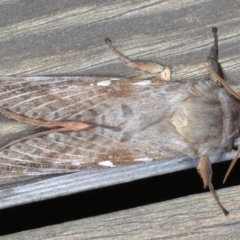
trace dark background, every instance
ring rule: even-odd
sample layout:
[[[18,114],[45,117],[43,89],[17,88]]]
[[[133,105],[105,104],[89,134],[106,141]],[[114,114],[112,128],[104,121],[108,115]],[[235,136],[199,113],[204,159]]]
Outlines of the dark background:
[[[117,185],[67,196],[39,202],[6,209],[0,211],[1,220],[0,221],[0,234],[3,235],[25,230],[27,230],[74,220],[122,210],[132,208],[149,204],[200,193],[208,191],[203,189],[202,181],[194,168],[190,170],[182,171],[175,173],[145,179],[136,181],[130,183]],[[216,190],[240,184],[239,172],[240,162],[236,165],[227,182],[223,186],[222,181],[229,164],[228,162],[213,164],[213,173],[214,171],[213,184]],[[220,211],[217,206],[213,211]],[[209,198],[211,196],[209,191]]]

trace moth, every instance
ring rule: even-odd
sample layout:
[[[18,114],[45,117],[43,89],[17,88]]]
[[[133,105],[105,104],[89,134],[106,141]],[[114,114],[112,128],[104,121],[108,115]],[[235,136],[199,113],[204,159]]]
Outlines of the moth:
[[[214,43],[207,58],[209,66],[205,66],[210,73],[210,79],[185,83],[171,82],[171,69],[153,62],[134,61],[125,56],[112,45],[111,40],[107,38],[105,42],[114,54],[118,56],[127,66],[149,72],[156,75],[155,79],[140,80],[136,79],[100,78],[81,78],[77,77],[67,78],[10,78],[2,81],[0,95],[0,113],[11,121],[15,120],[19,124],[18,128],[24,132],[27,124],[32,126],[31,133],[16,139],[11,139],[8,134],[2,136],[3,143],[0,149],[0,167],[1,175],[25,175],[74,171],[81,169],[109,167],[128,165],[146,161],[155,161],[177,155],[200,156],[199,163],[197,168],[203,181],[204,187],[209,187],[211,193],[224,214],[228,215],[228,211],[222,205],[215,191],[211,181],[212,173],[209,156],[220,147],[231,152],[235,138],[239,136],[239,121],[240,107],[239,102],[240,96],[224,80],[223,72],[218,59],[218,43],[217,28],[212,28]],[[225,181],[240,153],[240,147],[223,181]]]

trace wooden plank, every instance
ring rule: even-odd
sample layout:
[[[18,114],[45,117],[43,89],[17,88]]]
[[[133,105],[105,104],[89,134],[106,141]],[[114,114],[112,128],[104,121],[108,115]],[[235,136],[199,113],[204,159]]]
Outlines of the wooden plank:
[[[0,75],[5,76],[70,75],[112,76],[117,77],[128,75],[139,76],[139,72],[127,68],[121,64],[118,59],[110,53],[103,41],[105,37],[110,37],[120,50],[128,56],[133,58],[153,60],[161,62],[173,68],[174,80],[202,79],[202,75],[207,76],[206,71],[201,63],[206,60],[210,45],[212,44],[211,27],[216,25],[219,29],[220,53],[221,61],[226,72],[231,71],[230,76],[234,77],[239,66],[238,56],[239,28],[239,20],[237,8],[239,2],[235,1],[216,3],[207,0],[197,1],[158,1],[154,0],[131,2],[111,1],[107,4],[103,1],[88,1],[88,3],[71,1],[66,2],[54,0],[49,2],[35,0],[30,2],[6,1],[1,2],[1,8],[0,63]]]
[[[178,158],[157,162],[148,163],[111,169],[109,169],[82,171],[62,176],[54,177],[46,179],[39,177],[31,181],[23,182],[22,185],[18,186],[7,185],[0,190],[0,209],[43,200],[62,196],[109,186],[122,183],[126,183],[132,181],[149,177],[162,175],[195,167],[198,160],[197,158],[193,159],[184,157],[182,158]],[[220,160],[218,155],[212,158],[212,162],[218,162],[233,158],[234,154],[232,151],[232,153],[224,154]]]
[[[240,232],[240,207],[239,198],[240,186],[219,190],[218,192],[225,204],[230,211],[230,215],[226,217],[220,211],[216,211],[217,207],[213,199],[209,197],[210,193],[199,194],[163,202],[107,214],[50,226],[5,236],[0,239],[4,239],[85,239],[132,239],[130,240],[145,239],[238,239]]]

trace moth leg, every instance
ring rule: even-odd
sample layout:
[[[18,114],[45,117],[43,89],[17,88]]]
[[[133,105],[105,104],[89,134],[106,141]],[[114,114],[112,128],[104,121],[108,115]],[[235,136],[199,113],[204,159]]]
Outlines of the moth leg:
[[[229,213],[223,206],[220,201],[216,192],[213,186],[211,181],[212,177],[212,171],[211,164],[209,160],[209,156],[208,155],[204,155],[202,156],[201,156],[197,170],[198,170],[201,177],[203,181],[204,187],[205,189],[208,185],[210,191],[218,205],[225,215],[228,215]]]
[[[240,94],[233,90],[224,79],[224,76],[221,65],[220,64],[218,61],[218,43],[217,28],[213,26],[212,30],[214,38],[214,44],[210,51],[210,53],[207,59],[209,66],[203,63],[203,64],[208,70],[210,74],[210,78],[214,81],[219,83],[219,84],[223,85],[226,90],[238,99],[240,100]]]
[[[214,81],[216,81],[226,89],[229,93],[235,97],[240,100],[240,94],[235,91],[224,79],[224,75],[220,64],[218,61],[218,45],[217,32],[217,28],[213,28],[212,30],[214,38],[214,44],[210,51],[210,55],[208,57],[208,61],[209,65],[208,67],[205,63],[204,65],[208,70],[210,74],[210,78]],[[228,117],[227,117],[223,119],[224,123],[223,124],[223,130],[225,131],[225,135],[227,136],[233,133],[229,133],[229,126],[232,126],[232,122],[231,124],[232,119]],[[228,152],[232,150],[235,137],[231,137],[228,141],[223,147],[224,147],[225,151],[229,151]],[[221,97],[220,100],[222,103],[223,111],[224,115],[229,116],[229,110],[226,104],[225,103],[225,99],[221,100]],[[224,181],[225,183],[226,178],[226,176]]]
[[[226,173],[224,178],[223,183],[225,183],[230,173],[237,161],[239,157],[240,153],[240,145],[236,154],[229,167]]]
[[[214,43],[212,48],[210,49],[210,53],[207,59],[209,66],[213,72],[219,76],[220,78],[224,79],[224,76],[221,65],[220,64],[218,61],[218,41],[217,28],[213,26],[212,31],[214,39]],[[214,81],[216,82],[217,81],[214,76],[210,73],[210,78]]]
[[[212,76],[215,77],[215,78],[217,81],[218,82],[223,85],[223,86],[227,91],[238,99],[240,100],[240,94],[239,94],[234,90],[232,88],[226,81],[219,77],[216,73],[212,71],[213,70],[204,63],[203,64],[207,69]]]
[[[160,75],[160,79],[166,81],[170,81],[171,79],[171,72],[170,68],[162,66],[162,65],[152,62],[148,62],[136,61],[132,60],[124,55],[115,48],[112,44],[110,39],[106,37],[105,42],[109,47],[112,52],[122,60],[124,64],[125,64],[129,67],[138,69],[154,74],[158,74]]]

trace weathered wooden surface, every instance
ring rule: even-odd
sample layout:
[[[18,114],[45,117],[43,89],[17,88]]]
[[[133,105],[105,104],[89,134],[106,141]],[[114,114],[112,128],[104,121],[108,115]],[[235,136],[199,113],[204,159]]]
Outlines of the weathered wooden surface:
[[[59,0],[45,1],[41,0],[23,1],[6,0],[0,3],[0,76],[74,76],[79,75],[117,77],[138,77],[141,72],[126,68],[115,56],[113,56],[102,40],[106,37],[110,37],[115,45],[130,58],[157,61],[171,67],[173,71],[173,80],[182,80],[186,81],[205,78],[208,74],[202,64],[205,60],[212,42],[211,27],[216,26],[219,30],[220,59],[226,75],[231,84],[237,84],[240,71],[240,57],[239,44],[240,28],[239,11],[240,1],[210,1],[206,0],[200,1],[111,1],[67,1]],[[45,180],[37,178],[10,185],[3,186],[2,199],[8,199],[8,204],[4,205],[7,201],[2,201],[4,207],[17,205],[28,202],[43,199],[41,194],[33,191],[35,186],[28,184],[43,183],[39,188],[44,188],[51,193],[52,185],[47,189]],[[65,189],[59,193],[48,194],[46,198],[86,190],[84,185],[79,189],[65,185]],[[197,223],[201,218],[204,223],[212,212],[205,211],[202,214],[189,215],[189,222]],[[141,177],[141,166],[139,172],[135,168],[130,175],[134,177],[128,181]],[[188,223],[181,220],[186,218],[181,215],[179,223],[184,224],[178,228],[189,230]],[[201,229],[204,233],[209,228],[200,225],[195,237],[201,236]],[[219,226],[215,232],[225,231],[227,237],[230,227],[223,227]],[[180,206],[181,211],[191,212],[186,204]],[[97,178],[90,188],[100,187],[95,183],[102,181]],[[144,177],[158,174],[150,170]],[[17,194],[26,190],[27,195],[23,196]],[[226,219],[217,211],[217,218]],[[195,163],[190,159],[190,167],[195,167]],[[207,193],[206,201],[213,201]],[[233,224],[231,228],[237,231],[238,227]],[[72,175],[67,175],[70,182]],[[238,201],[234,204],[228,205],[235,207]],[[176,163],[172,162],[168,169]],[[192,203],[196,205],[196,198]],[[109,171],[109,180],[112,175]],[[89,228],[91,232],[94,225]],[[221,200],[226,203],[226,198]],[[122,181],[118,179],[115,183]],[[188,163],[184,168],[189,167]],[[107,184],[103,180],[102,184]]]
[[[216,25],[219,29],[220,57],[227,74],[234,77],[239,65],[238,56],[239,24],[239,1],[224,1],[216,3],[211,1],[155,1],[128,1],[124,3],[120,1],[90,1],[86,2],[72,1],[62,1],[54,0],[50,2],[46,1],[9,1],[1,1],[0,14],[1,18],[0,49],[0,76],[8,76],[67,75],[116,76],[126,76],[126,74],[139,76],[139,72],[129,69],[122,65],[118,59],[110,53],[103,41],[105,37],[110,37],[120,50],[128,56],[134,58],[157,61],[173,68],[174,79],[200,79],[203,73],[207,74],[201,62],[205,61],[211,44],[212,44],[211,27]]]
[[[240,187],[233,187],[220,190],[218,192],[222,200],[226,203],[226,207],[230,210],[230,215],[226,217],[219,211],[216,211],[217,206],[213,200],[208,192],[203,194],[194,195],[169,201],[140,207],[84,219],[46,227],[40,229],[27,231],[3,237],[1,239],[93,239],[129,239],[133,240],[138,239],[225,239],[238,239],[240,232],[240,208],[239,197]]]
[[[14,186],[9,186],[7,185],[0,190],[0,209],[43,200],[90,190],[110,186],[116,184],[125,183],[139,179],[166,174],[195,167],[197,162],[197,158],[193,159],[186,158],[176,158],[169,161],[168,160],[164,161],[142,164],[111,169],[93,170],[78,172],[62,176],[57,176],[50,178],[39,177],[30,181],[21,182]],[[212,157],[212,162],[217,162],[233,158],[233,153],[223,155],[221,160],[217,157]]]

